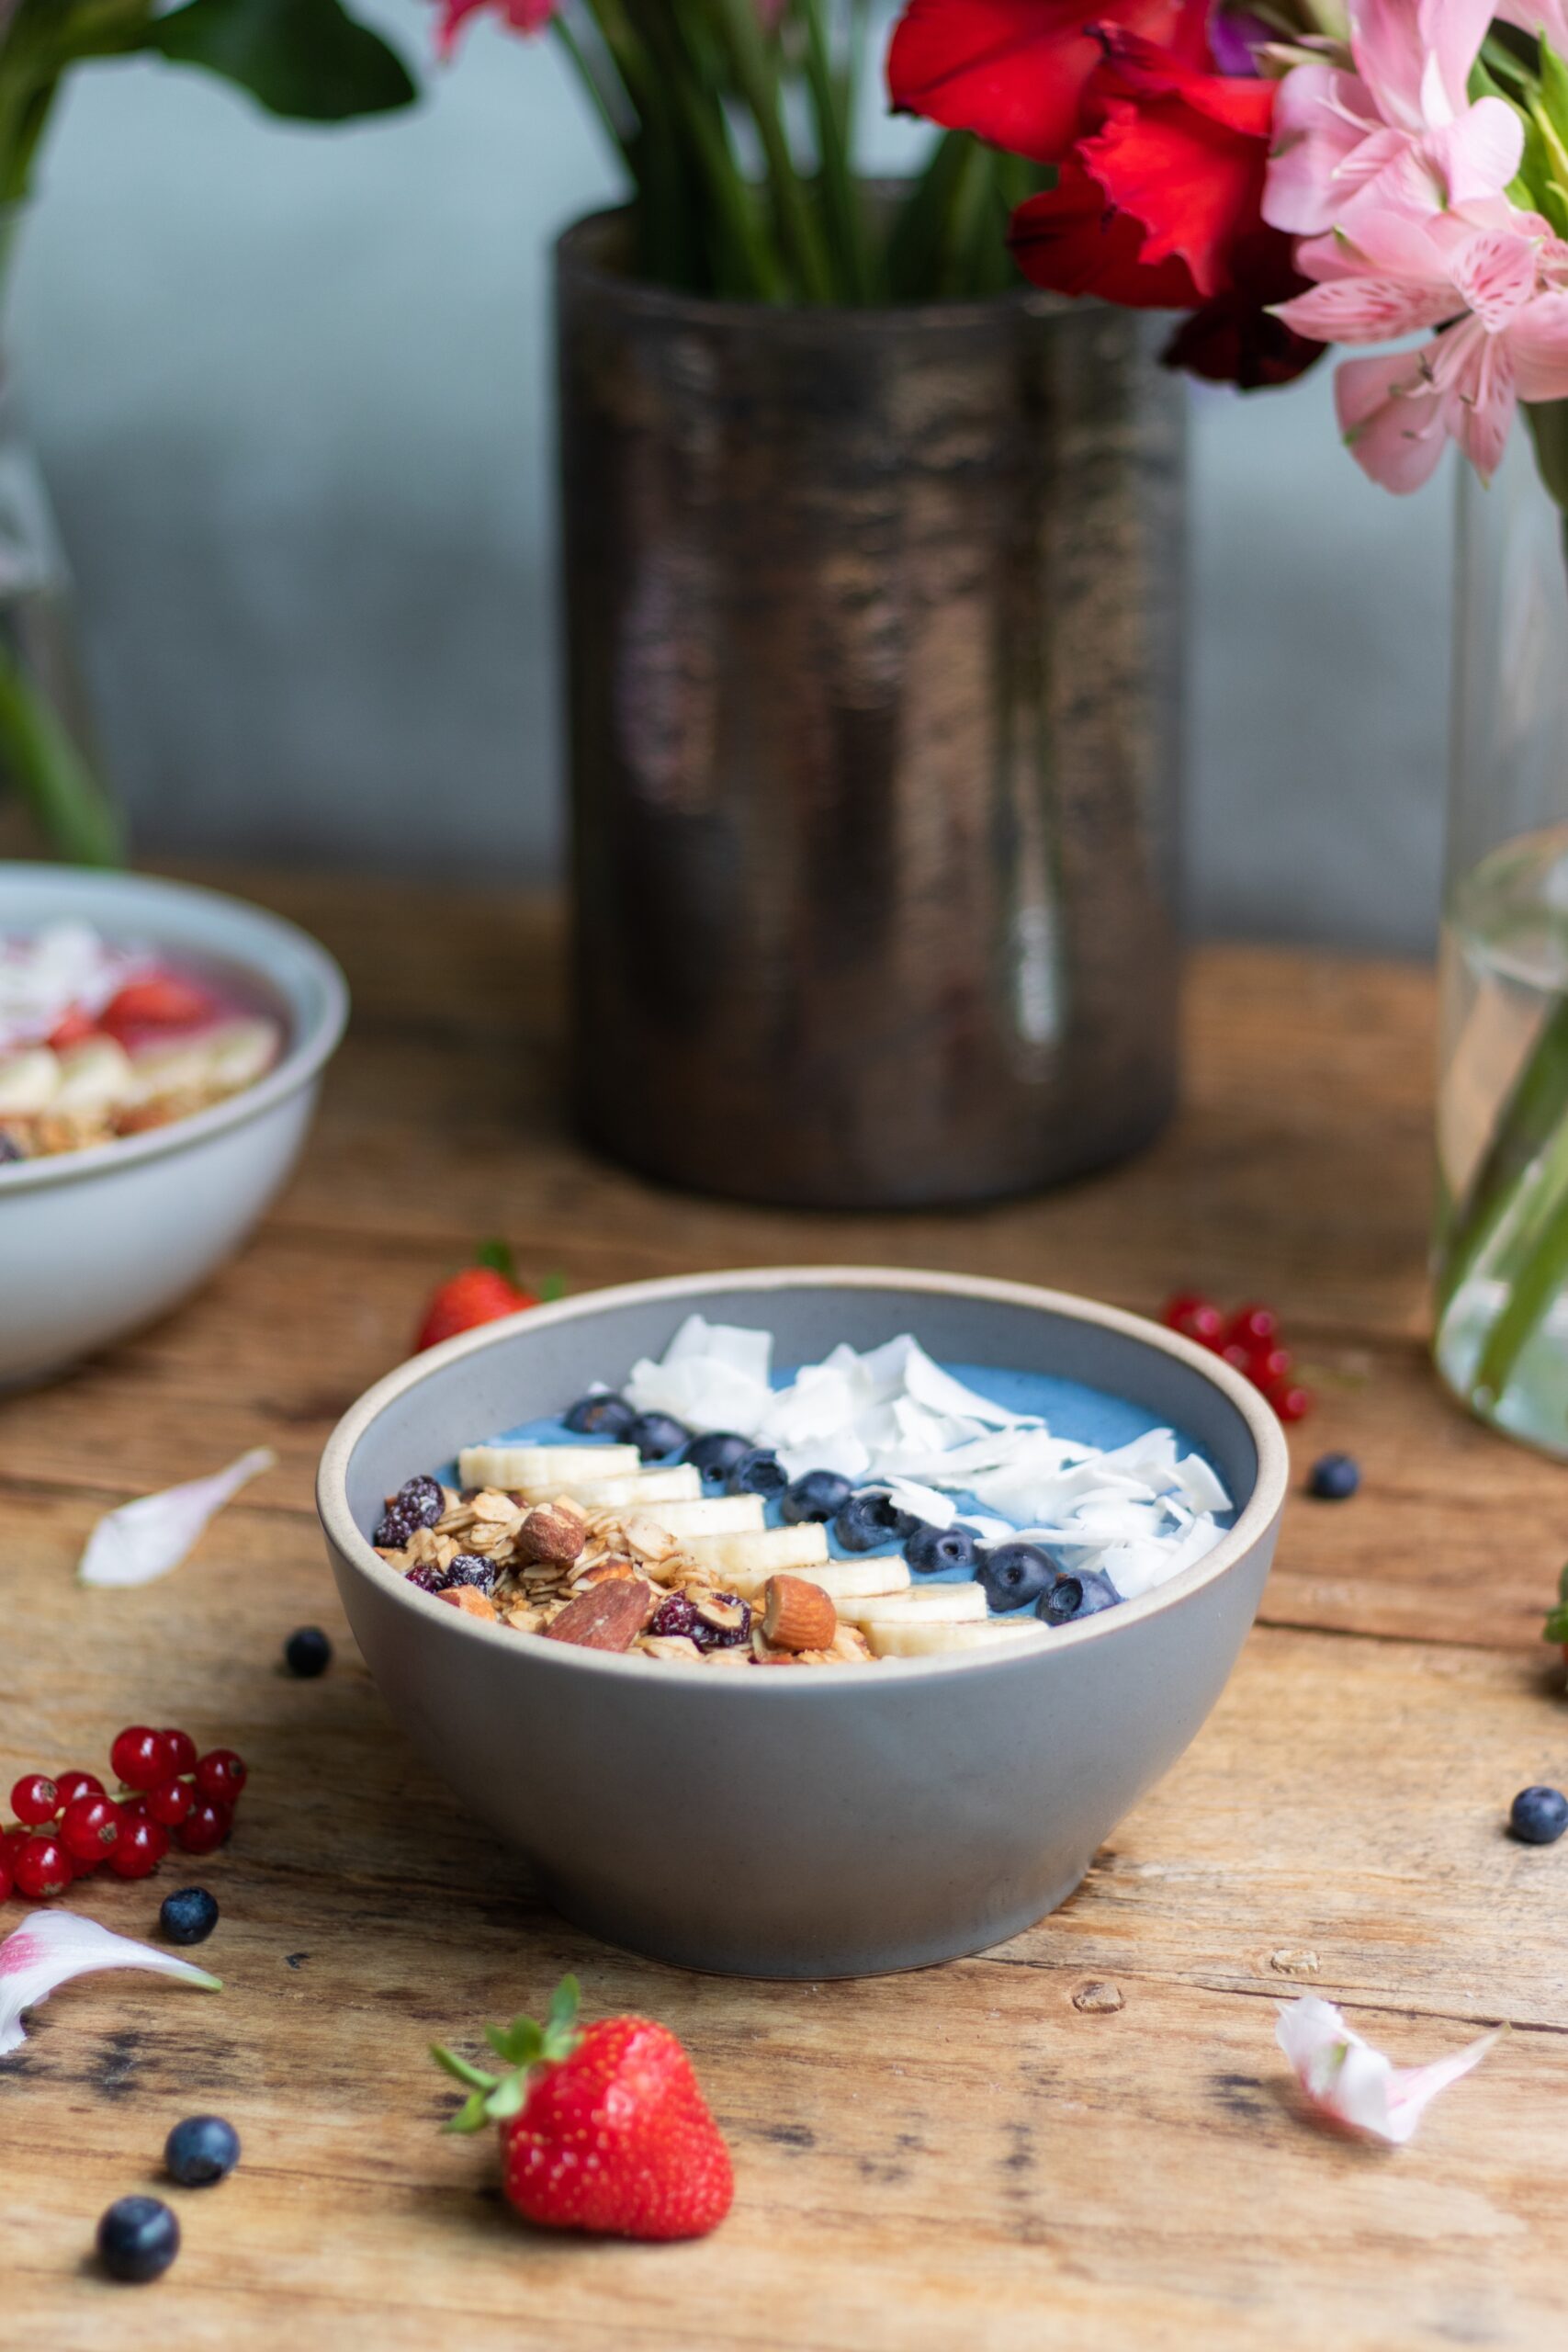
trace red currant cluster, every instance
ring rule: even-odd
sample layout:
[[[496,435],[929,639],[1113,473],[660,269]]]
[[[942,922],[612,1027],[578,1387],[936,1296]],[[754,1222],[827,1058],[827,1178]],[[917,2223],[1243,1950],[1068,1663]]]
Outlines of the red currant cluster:
[[[1314,1394],[1295,1378],[1291,1352],[1281,1342],[1279,1317],[1269,1306],[1248,1303],[1229,1316],[1202,1295],[1185,1293],[1172,1297],[1163,1309],[1162,1321],[1168,1328],[1213,1350],[1257,1385],[1283,1422],[1301,1421],[1313,1408]]]
[[[54,1779],[39,1772],[24,1775],[10,1792],[16,1825],[0,1832],[0,1902],[14,1891],[32,1899],[49,1899],[105,1867],[124,1880],[141,1880],[156,1870],[175,1840],[187,1854],[208,1854],[227,1841],[247,1770],[237,1753],[221,1747],[199,1756],[187,1732],[132,1726],[121,1732],[111,1746],[110,1765],[120,1784],[118,1795],[109,1798],[100,1779],[89,1772],[73,1770]]]

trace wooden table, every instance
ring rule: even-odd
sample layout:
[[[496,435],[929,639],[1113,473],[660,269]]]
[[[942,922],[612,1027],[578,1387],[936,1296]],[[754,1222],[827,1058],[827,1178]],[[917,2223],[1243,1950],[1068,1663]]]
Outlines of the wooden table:
[[[254,1770],[234,1845],[188,1874],[219,1894],[220,1999],[130,1975],[86,1980],[54,1997],[0,2077],[0,2341],[46,2326],[49,2351],[186,2347],[843,2346],[847,2352],[1498,2346],[1536,2352],[1568,2340],[1568,1849],[1525,1849],[1501,1834],[1508,1799],[1527,1781],[1568,1781],[1568,1702],[1538,1627],[1568,1542],[1568,1475],[1471,1426],[1438,1393],[1421,1348],[1432,996],[1420,971],[1235,948],[1197,958],[1187,1111],[1138,1164],[1052,1198],[962,1216],[788,1217],[662,1194],[582,1156],[562,1129],[556,928],[517,902],[380,886],[248,877],[252,890],[315,928],[348,967],[357,1011],[306,1166],[254,1246],[187,1310],[54,1388],[0,1405],[4,1658],[0,1780],[31,1764],[96,1763],[123,1721],[180,1722],[240,1747]],[[1344,1444],[1364,1464],[1365,1491],[1348,1508],[1294,1503],[1258,1627],[1210,1725],[1056,1916],[985,1958],[884,1982],[794,1986],[688,1978],[606,1951],[557,1920],[401,1747],[343,1627],[310,1504],[314,1457],[343,1407],[405,1350],[419,1301],[479,1237],[502,1230],[528,1266],[574,1285],[746,1262],[876,1259],[1043,1280],[1149,1311],[1178,1284],[1275,1301],[1324,1392],[1296,1458]],[[702,2245],[651,2250],[530,2235],[498,2199],[493,2145],[440,2136],[449,2099],[424,2045],[539,2003],[569,1965],[597,2010],[643,2006],[686,2038],[735,2151],[739,2195],[728,2226]],[[1275,2002],[1308,1987],[1348,2004],[1353,2022],[1407,2062],[1445,2053],[1498,2018],[1515,2030],[1398,2154],[1336,2141],[1302,2120],[1273,2041]],[[77,1589],[72,1564],[102,1507],[216,1464],[261,1440],[282,1457],[168,1582],[124,1596]],[[177,2195],[186,2250],[158,2288],[114,2288],[87,2261],[96,2214],[117,2194],[154,2187],[169,2124],[210,2109],[239,2125],[245,2163],[221,2189]],[[282,1636],[309,1620],[342,1640],[329,1677],[299,1684],[278,1671]],[[95,1883],[93,1913],[130,1934],[149,1933],[169,1870],[149,1887]],[[1090,1982],[1120,1988],[1119,2011],[1079,2006]]]

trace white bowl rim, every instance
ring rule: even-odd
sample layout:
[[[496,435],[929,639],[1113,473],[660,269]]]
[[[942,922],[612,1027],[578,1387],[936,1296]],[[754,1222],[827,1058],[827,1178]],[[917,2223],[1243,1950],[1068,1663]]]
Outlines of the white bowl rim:
[[[300,927],[254,902],[203,886],[139,873],[0,862],[0,898],[15,878],[56,879],[68,873],[89,896],[145,898],[147,928],[156,934],[156,903],[172,899],[239,916],[241,928],[264,935],[305,969],[321,996],[316,1018],[291,1036],[281,1058],[263,1078],[223,1101],[143,1134],[66,1152],[0,1165],[0,1200],[7,1194],[76,1182],[175,1153],[261,1115],[302,1088],[320,1072],[342,1039],[348,1015],[349,993],[343,971],[326,949]],[[276,988],[276,975],[242,939],[221,953]]]
[[[522,1327],[539,1329],[635,1303],[662,1300],[699,1306],[705,1295],[740,1289],[759,1294],[803,1286],[923,1291],[1031,1307],[1122,1333],[1199,1371],[1236,1408],[1255,1443],[1258,1465],[1251,1496],[1216,1547],[1177,1577],[1145,1595],[1030,1642],[1004,1643],[949,1657],[884,1659],[811,1673],[723,1674],[694,1662],[661,1661],[658,1672],[682,1689],[744,1693],[746,1704],[770,1703],[803,1688],[884,1686],[892,1678],[949,1676],[1019,1667],[1116,1633],[1182,1604],[1239,1564],[1279,1518],[1289,1490],[1290,1455],[1282,1427],[1258,1388],[1212,1351],[1140,1316],[1068,1293],[993,1278],[888,1267],[842,1265],[768,1267],[662,1278],[600,1289],[496,1320],[422,1352],[384,1376],[349,1408],[322,1451],[316,1488],[317,1510],[328,1537],[351,1567],[429,1623],[428,1600],[384,1561],[354,1522],[345,1494],[348,1465],[356,1444],[386,1407],[447,1364],[497,1344]],[[451,1611],[446,1630],[458,1637],[495,1644],[548,1671],[648,1676],[645,1660],[525,1639],[508,1628]]]

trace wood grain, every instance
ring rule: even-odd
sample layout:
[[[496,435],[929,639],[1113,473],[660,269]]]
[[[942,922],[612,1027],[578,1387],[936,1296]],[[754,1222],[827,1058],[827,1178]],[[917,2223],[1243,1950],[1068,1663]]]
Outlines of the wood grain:
[[[178,1721],[238,1746],[254,1766],[235,1843],[188,1872],[220,1895],[219,1997],[127,1974],[58,1994],[0,2075],[0,2341],[44,2327],[58,2352],[429,2346],[833,2347],[851,2352],[1382,2352],[1468,2343],[1538,2352],[1568,2335],[1568,2245],[1558,2187],[1568,2167],[1568,1850],[1516,1847],[1501,1825],[1517,1786],[1568,1780],[1568,1703],[1537,1628],[1568,1533],[1565,1475],[1471,1425],[1438,1395],[1420,1350],[1430,995],[1421,973],[1233,949],[1199,958],[1190,1010],[1190,1107],[1156,1152],[1096,1186],[958,1218],[793,1218],[665,1196],[579,1155],[554,1114],[555,925],[514,902],[309,879],[252,888],[312,924],[346,961],[359,1009],[306,1168],[256,1244],[200,1300],[55,1389],[0,1403],[0,1786],[29,1763],[95,1762],[121,1721]],[[819,1257],[919,1261],[1056,1282],[1147,1309],[1179,1283],[1273,1296],[1324,1373],[1324,1404],[1296,1448],[1348,1444],[1368,1474],[1354,1505],[1293,1507],[1259,1627],[1201,1739],[1112,1840],[1064,1911],[982,1959],[897,1980],[819,1986],[732,1984],[653,1968],[592,1944],[542,1909],[514,1861],[430,1781],[392,1731],[343,1625],[309,1505],[314,1455],[342,1406],[402,1351],[423,1288],[485,1232],[580,1284],[686,1267]],[[577,2245],[527,2233],[498,2199],[491,2147],[440,2135],[451,2100],[424,2048],[540,2000],[571,1965],[595,2008],[646,2007],[685,2036],[737,2154],[737,2211],[712,2241],[663,2250]],[[1410,2061],[1440,2054],[1499,2018],[1514,2030],[1397,2154],[1329,2139],[1301,2118],[1272,2037],[1275,2002],[1308,1987],[1344,2000],[1369,2036]],[[282,1456],[171,1580],[135,1594],[83,1593],[69,1572],[104,1503],[216,1463],[262,1438]],[[221,2189],[177,2197],[186,2249],[158,2288],[115,2289],[86,2260],[97,2211],[116,2194],[152,2188],[168,2125],[203,2109],[231,2116],[246,2156]],[[96,1882],[92,1911],[130,1934],[148,1933],[169,1870],[146,1888]],[[295,1683],[277,1666],[287,1631],[321,1622],[340,1645],[324,1680]],[[1074,2006],[1091,1984],[1115,1985],[1120,2009]]]

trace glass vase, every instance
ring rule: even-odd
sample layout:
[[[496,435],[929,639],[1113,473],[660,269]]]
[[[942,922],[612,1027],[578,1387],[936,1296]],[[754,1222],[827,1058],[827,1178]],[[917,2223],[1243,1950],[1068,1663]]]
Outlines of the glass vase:
[[[78,650],[71,578],[42,472],[21,417],[9,360],[0,345],[0,856],[51,856],[90,865],[118,864],[124,845],[118,813],[105,788]],[[0,209],[0,306],[7,298],[17,232],[16,216]]]
[[[1568,1458],[1568,540],[1563,514],[1544,488],[1529,430],[1521,424],[1490,488],[1461,468],[1450,829],[1442,937],[1437,1216],[1434,1258],[1437,1365],[1448,1385],[1469,1408],[1510,1435]]]

